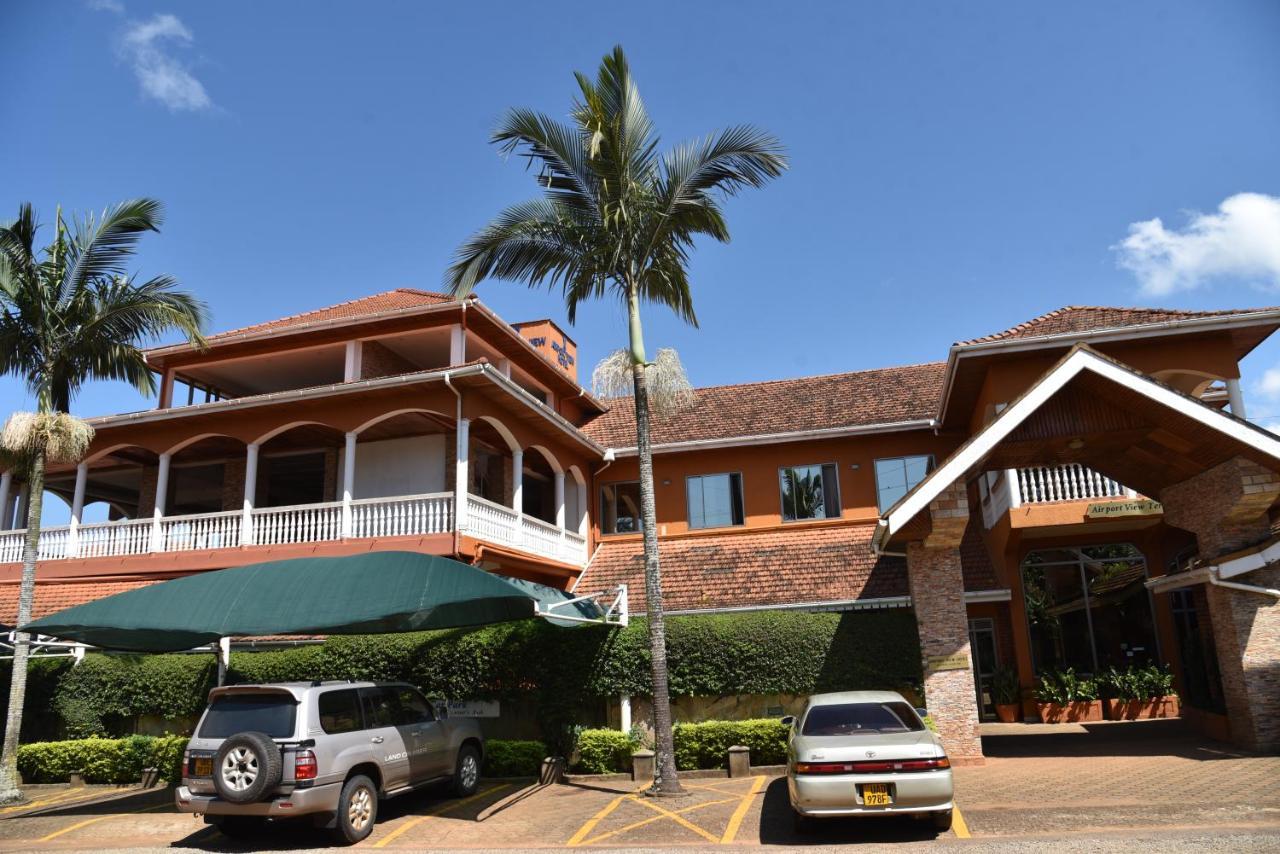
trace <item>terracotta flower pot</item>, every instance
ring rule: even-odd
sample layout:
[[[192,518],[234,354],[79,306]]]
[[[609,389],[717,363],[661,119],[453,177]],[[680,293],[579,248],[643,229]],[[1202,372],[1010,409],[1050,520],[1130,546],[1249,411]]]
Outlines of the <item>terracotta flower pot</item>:
[[[1178,717],[1180,710],[1180,703],[1176,694],[1159,698],[1144,700],[1106,700],[1106,717],[1112,721]]]
[[[1021,703],[1016,703],[1004,704],[998,703],[994,705],[997,718],[1001,723],[1014,723],[1021,721]]]
[[[1103,708],[1102,701],[1075,701],[1065,705],[1054,703],[1037,702],[1037,706],[1042,722],[1049,723],[1070,723],[1099,721],[1103,720]]]

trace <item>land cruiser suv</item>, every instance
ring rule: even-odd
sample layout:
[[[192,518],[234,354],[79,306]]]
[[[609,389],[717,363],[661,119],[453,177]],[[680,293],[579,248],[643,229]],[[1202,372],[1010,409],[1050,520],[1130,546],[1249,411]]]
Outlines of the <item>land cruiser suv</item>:
[[[314,682],[216,687],[183,756],[183,780],[175,795],[178,810],[203,815],[207,821],[233,837],[260,831],[267,820],[309,815],[318,826],[330,828],[341,842],[356,843],[371,834],[379,801],[436,781],[449,781],[455,796],[468,796],[477,789],[484,746],[476,720],[448,718],[443,704],[433,706],[414,686],[401,683]]]

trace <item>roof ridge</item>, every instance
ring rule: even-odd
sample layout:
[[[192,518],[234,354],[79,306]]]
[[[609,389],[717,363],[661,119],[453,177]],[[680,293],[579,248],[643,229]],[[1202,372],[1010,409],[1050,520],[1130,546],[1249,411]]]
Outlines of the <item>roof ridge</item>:
[[[212,334],[208,338],[219,338],[244,333],[265,326],[298,320],[308,316],[353,305],[390,294],[399,293],[439,298],[443,300],[452,300],[450,296],[443,294],[410,287],[397,287],[326,305],[287,315],[258,322]]]
[[[874,373],[928,367],[945,367],[945,361],[935,360],[931,361],[857,370],[814,375],[737,383],[729,383],[714,385],[692,387],[694,392],[710,391],[722,389],[756,387],[786,383],[794,383],[812,380],[843,378]],[[604,399],[607,400],[630,400],[632,395]]]
[[[1052,318],[1063,316],[1073,312],[1088,311],[1126,313],[1173,316],[1189,318],[1242,315],[1275,310],[1280,307],[1271,306],[1237,309],[1213,309],[1203,310],[1149,306],[1095,305],[1067,305],[1044,313],[999,331],[974,338],[954,342],[954,347],[1003,340],[1023,333],[1034,332],[1035,327]],[[1143,324],[1122,324],[1114,327],[1103,326],[1099,329],[1118,328]],[[1043,337],[1059,333],[1045,333]]]

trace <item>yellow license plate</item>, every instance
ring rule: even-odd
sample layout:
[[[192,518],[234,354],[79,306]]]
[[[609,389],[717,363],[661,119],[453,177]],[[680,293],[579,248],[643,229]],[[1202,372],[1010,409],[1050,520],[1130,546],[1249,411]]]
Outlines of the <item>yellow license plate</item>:
[[[195,757],[193,765],[193,776],[200,777],[212,777],[212,757]]]
[[[888,784],[863,784],[862,789],[862,793],[864,805],[869,806],[884,806],[891,805],[893,802]]]

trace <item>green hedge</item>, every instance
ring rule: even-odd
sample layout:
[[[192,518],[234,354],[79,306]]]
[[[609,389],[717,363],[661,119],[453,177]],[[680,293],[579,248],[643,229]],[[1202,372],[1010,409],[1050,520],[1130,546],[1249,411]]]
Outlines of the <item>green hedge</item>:
[[[484,775],[490,777],[526,777],[539,775],[543,759],[549,754],[543,742],[522,740],[488,740],[485,745]]]
[[[569,752],[573,728],[599,699],[621,695],[648,696],[649,664],[647,625],[637,618],[625,629],[586,626],[568,630],[531,620],[475,629],[360,637],[335,637],[320,645],[232,654],[229,681],[238,683],[324,679],[376,679],[409,681],[436,696],[507,701],[533,700],[543,737],[554,752]],[[913,687],[921,681],[919,648],[912,614],[905,609],[841,613],[763,612],[746,614],[672,617],[667,623],[669,673],[672,695],[806,694],[821,691]],[[32,666],[29,679],[28,721],[52,708],[70,735],[97,736],[123,732],[134,717],[152,714],[174,721],[199,715],[216,673],[212,654],[134,656],[91,654],[78,666]]]
[[[786,762],[786,744],[789,728],[778,719],[769,718],[738,721],[712,721],[688,724],[678,724],[674,729],[674,744],[677,768],[681,770],[727,768],[727,751],[731,746],[741,745],[750,748],[750,760],[753,765],[780,765]]]
[[[140,780],[144,767],[157,767],[165,781],[176,782],[181,778],[181,760],[188,738],[179,734],[158,737],[135,736],[119,739],[96,738],[26,744],[19,747],[17,759],[20,773],[26,783],[53,783],[66,782],[72,772],[81,772],[88,783],[133,783]]]
[[[619,772],[627,772],[631,770],[631,755],[638,746],[629,734],[618,730],[604,729],[586,729],[579,733],[577,741],[577,759],[574,765],[574,770],[581,773],[596,774]]]

